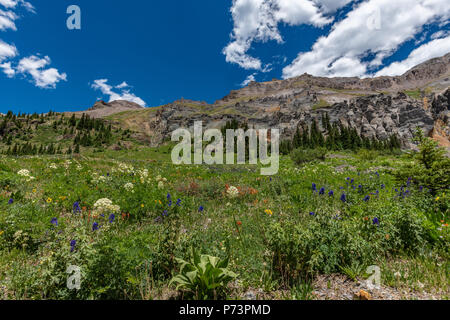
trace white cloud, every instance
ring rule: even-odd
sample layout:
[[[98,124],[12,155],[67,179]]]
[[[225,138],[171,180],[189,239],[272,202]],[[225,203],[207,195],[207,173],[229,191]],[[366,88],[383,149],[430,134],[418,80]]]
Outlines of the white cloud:
[[[400,62],[395,62],[379,71],[376,74],[376,76],[395,76],[403,74],[415,66],[433,58],[440,57],[450,52],[450,36],[434,40],[427,43],[412,51],[408,58]]]
[[[29,11],[34,12],[35,10],[34,6],[30,3],[24,0],[0,0],[0,5],[3,5],[5,8],[12,9],[16,8],[16,6],[20,5],[27,9]]]
[[[324,13],[330,13],[334,12],[340,8],[341,8],[353,1],[354,0],[314,0],[314,2],[318,4],[321,8]]]
[[[272,40],[276,41],[280,43],[284,41],[278,30],[278,24],[283,23],[294,25],[308,24],[320,27],[332,22],[332,18],[325,15],[349,3],[354,0],[242,0],[233,0],[233,4],[230,10],[233,18],[234,26],[231,36],[232,41],[223,49],[223,53],[226,57],[226,61],[230,63],[234,63],[245,69],[250,69],[261,70],[264,68],[260,59],[251,56],[247,53],[250,49],[253,42],[266,42]]]
[[[10,45],[0,40],[0,62],[7,59],[8,58],[14,58],[16,55],[17,57],[18,52],[16,47],[12,45]]]
[[[18,1],[16,0],[0,0],[0,4],[7,8],[13,8],[17,5]]]
[[[437,32],[436,32],[431,35],[431,39],[436,39],[443,38],[449,35],[450,34],[450,30],[441,30]]]
[[[243,87],[247,86],[250,82],[256,81],[255,78],[256,73],[249,75],[241,84],[242,88]]]
[[[295,60],[283,70],[283,77],[288,78],[308,73],[318,76],[365,76],[370,73],[370,69],[382,64],[383,59],[391,55],[400,45],[413,38],[422,28],[426,24],[448,20],[450,16],[450,6],[447,0],[368,0],[361,3],[348,13],[347,17],[333,26],[331,32],[326,36],[320,37],[313,46],[311,51],[299,54]],[[363,61],[364,57],[369,61]],[[369,59],[373,54],[374,58]]]
[[[99,90],[105,95],[109,95],[109,102],[120,100],[124,100],[136,103],[143,107],[146,107],[146,103],[140,98],[133,94],[129,90],[123,89],[130,86],[125,82],[121,83],[121,84],[114,87],[108,84],[108,79],[98,79],[100,80],[95,80],[91,87],[97,90]],[[113,88],[122,89],[120,93],[113,91]]]
[[[37,87],[44,88],[48,89],[55,88],[58,82],[67,80],[67,75],[64,73],[60,73],[56,68],[51,68],[45,69],[51,62],[50,58],[46,55],[43,59],[33,55],[34,56],[27,57],[20,60],[17,68],[17,72],[26,75],[30,75],[33,79],[34,83]]]
[[[2,64],[0,64],[0,68],[4,70],[2,71],[8,76],[6,77],[13,78],[16,73],[16,72],[12,67],[10,62],[6,62]]]
[[[120,89],[126,88],[130,87],[125,81],[120,84],[116,86],[115,87],[115,88]]]
[[[54,89],[59,81],[66,81],[67,77],[66,73],[61,73],[55,68],[45,68],[52,62],[48,56],[41,58],[36,55],[32,55],[21,59],[14,67],[12,61],[7,61],[8,59],[12,59],[18,56],[17,48],[0,40],[0,68],[7,77],[11,78],[20,73],[26,77],[31,76],[33,82],[37,87],[49,89]],[[24,0],[0,0],[0,5],[7,9],[5,10],[0,9],[0,31],[4,31],[8,29],[15,31],[17,30],[15,23],[15,20],[19,18],[13,10],[23,7],[30,12],[35,13],[35,9],[32,4]]]
[[[11,29],[15,31],[17,30],[15,23],[15,21],[18,17],[17,16],[14,12],[10,11],[5,11],[1,9],[0,10],[0,31],[3,31],[7,29]]]
[[[16,27],[15,22],[19,17],[13,10],[17,9],[19,6],[24,8],[30,12],[35,13],[35,9],[32,4],[26,1],[22,0],[0,0],[0,4],[7,10],[0,9],[0,31],[4,31],[8,29],[15,31],[17,31]]]

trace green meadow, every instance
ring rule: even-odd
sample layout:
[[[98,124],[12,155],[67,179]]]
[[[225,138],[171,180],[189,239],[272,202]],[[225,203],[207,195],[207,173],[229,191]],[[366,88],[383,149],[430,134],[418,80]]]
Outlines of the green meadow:
[[[156,148],[142,147],[126,151],[85,152],[81,155],[3,156],[0,160],[0,299],[244,299],[250,290],[260,299],[317,299],[315,284],[318,278],[339,275],[351,282],[362,282],[369,278],[368,266],[380,267],[381,286],[404,292],[402,299],[413,299],[422,292],[435,295],[439,300],[449,297],[448,220],[450,198],[446,189],[429,190],[411,177],[402,179],[395,172],[418,161],[411,153],[390,154],[378,152],[331,152],[326,158],[298,165],[288,156],[281,156],[279,173],[273,177],[261,176],[259,167],[250,165],[173,165],[170,159],[170,146]],[[79,267],[80,288],[69,289],[69,266]]]

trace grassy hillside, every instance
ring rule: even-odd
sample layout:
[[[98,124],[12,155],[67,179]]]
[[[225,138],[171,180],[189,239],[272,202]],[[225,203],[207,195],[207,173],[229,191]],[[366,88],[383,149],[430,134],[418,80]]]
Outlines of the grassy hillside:
[[[188,290],[178,292],[170,281],[180,270],[175,258],[190,259],[191,247],[204,254],[229,259],[227,270],[238,275],[219,291],[210,294],[209,298],[244,298],[252,294],[261,299],[350,299],[363,288],[377,299],[397,299],[448,298],[449,242],[448,220],[449,192],[433,195],[420,185],[395,179],[392,171],[415,161],[409,155],[385,156],[375,153],[370,157],[346,152],[329,154],[325,161],[315,161],[298,168],[288,156],[282,156],[279,175],[272,177],[261,177],[257,166],[172,166],[169,147],[153,148],[142,147],[132,151],[118,151],[88,152],[80,156],[58,155],[31,157],[1,157],[0,166],[0,296],[9,299],[161,299],[196,296]],[[82,271],[81,289],[77,291],[66,288],[67,265],[79,266]],[[364,286],[368,267],[374,265],[381,269],[381,290],[371,289]]]
[[[63,114],[50,112],[46,114],[36,114],[30,115],[20,114],[16,115],[11,113],[0,117],[0,153],[12,155],[64,154],[77,154],[87,152],[112,148],[118,149],[132,147],[140,143],[133,138],[133,132],[128,129],[123,129],[119,126],[114,126],[110,121],[101,119],[93,119],[83,115],[68,117]]]

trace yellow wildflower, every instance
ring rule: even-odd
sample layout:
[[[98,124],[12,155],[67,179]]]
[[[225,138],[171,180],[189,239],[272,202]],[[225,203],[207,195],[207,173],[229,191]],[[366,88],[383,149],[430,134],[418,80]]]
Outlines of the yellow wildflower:
[[[46,201],[48,203],[52,203],[53,199],[52,201],[52,198],[49,197]]]
[[[266,209],[268,210],[265,210],[265,213],[271,216],[273,215],[273,213],[270,209]]]

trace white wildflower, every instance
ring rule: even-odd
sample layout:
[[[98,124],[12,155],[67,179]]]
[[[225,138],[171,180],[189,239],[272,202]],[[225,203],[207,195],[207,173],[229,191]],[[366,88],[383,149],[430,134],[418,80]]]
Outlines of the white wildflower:
[[[23,177],[27,178],[27,180],[25,181],[29,182],[35,179],[36,178],[30,175],[30,171],[26,169],[21,169],[17,174]]]
[[[17,174],[24,177],[29,177],[30,175],[30,171],[26,169],[23,169],[19,171],[18,170]]]
[[[133,183],[126,183],[124,186],[125,190],[129,192],[134,193],[134,187]]]
[[[227,195],[231,198],[234,198],[238,196],[239,195],[239,191],[236,187],[232,186],[230,186],[227,191]]]
[[[93,183],[96,184],[98,184],[102,182],[106,182],[107,181],[107,177],[103,175],[100,175],[94,172],[92,175],[93,179]]]
[[[122,173],[129,173],[129,174],[134,172],[134,167],[131,165],[130,165],[123,163],[119,163],[117,171],[118,171]]]
[[[120,207],[116,205],[115,206],[111,200],[106,198],[102,198],[97,201],[94,205],[94,212],[97,214],[103,214],[120,213]]]

